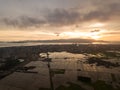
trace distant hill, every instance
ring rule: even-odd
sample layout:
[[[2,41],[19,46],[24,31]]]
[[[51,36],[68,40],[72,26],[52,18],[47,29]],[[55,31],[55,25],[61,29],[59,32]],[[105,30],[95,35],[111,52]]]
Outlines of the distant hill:
[[[11,43],[23,43],[32,42],[36,42],[39,43],[37,42],[42,43],[86,43],[99,42],[107,42],[105,41],[100,40],[88,39],[83,39],[74,38],[70,39],[63,39],[49,40],[34,40],[20,41],[15,41]]]

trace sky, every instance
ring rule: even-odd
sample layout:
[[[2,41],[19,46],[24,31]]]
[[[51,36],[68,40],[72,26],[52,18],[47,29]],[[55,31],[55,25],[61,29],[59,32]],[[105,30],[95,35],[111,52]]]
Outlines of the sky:
[[[101,40],[110,41],[120,41],[120,0],[0,0],[0,41],[11,41],[32,40],[44,40],[61,39],[76,38]]]

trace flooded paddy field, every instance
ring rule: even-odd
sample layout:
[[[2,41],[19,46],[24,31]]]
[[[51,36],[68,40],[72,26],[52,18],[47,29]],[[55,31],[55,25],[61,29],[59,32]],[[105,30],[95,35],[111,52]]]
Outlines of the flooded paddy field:
[[[92,50],[89,46],[89,49],[84,48],[85,51],[81,51],[79,48],[77,51],[78,46],[75,47],[69,48],[73,50],[70,51],[63,48],[58,47],[57,49],[55,46],[56,50],[52,51],[48,48],[46,48],[47,50],[36,52],[32,50],[31,52],[27,52],[26,56],[25,53],[20,56],[16,56],[16,59],[20,58],[24,60],[21,64],[17,65],[16,64],[15,68],[12,73],[8,75],[0,80],[0,90],[119,90],[120,88],[120,59],[119,54],[120,56],[119,50],[112,47],[112,49],[104,50],[101,51],[101,48],[99,51],[97,50],[93,52],[89,51]],[[25,62],[27,61],[29,61],[28,62],[22,65],[20,65]],[[29,57],[29,58],[26,57],[30,56]],[[100,47],[103,48],[105,47]]]

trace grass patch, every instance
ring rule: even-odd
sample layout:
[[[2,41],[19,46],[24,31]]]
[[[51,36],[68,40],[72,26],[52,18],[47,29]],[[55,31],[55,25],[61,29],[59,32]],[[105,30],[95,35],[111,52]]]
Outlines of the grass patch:
[[[98,81],[94,83],[93,82],[93,86],[94,90],[115,90],[112,86],[107,84],[103,81],[99,81],[101,80]]]
[[[91,83],[91,78],[82,76],[78,76],[77,78],[79,82],[80,81],[86,83]]]
[[[79,85],[69,82],[68,84],[70,85],[67,87],[62,85],[55,89],[56,90],[86,90],[84,89]]]
[[[64,74],[65,73],[65,69],[53,69],[52,68],[51,73],[56,74]]]
[[[116,80],[115,75],[111,73],[112,80],[115,82]]]
[[[50,90],[52,89],[46,88],[39,88],[39,90]]]

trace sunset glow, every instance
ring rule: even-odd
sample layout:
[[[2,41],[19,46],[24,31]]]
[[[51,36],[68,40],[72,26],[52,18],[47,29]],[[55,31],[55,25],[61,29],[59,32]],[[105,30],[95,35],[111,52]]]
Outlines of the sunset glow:
[[[60,0],[47,0],[43,1],[39,0],[11,0],[0,0],[0,41],[9,41],[38,40],[60,39],[75,38],[83,38],[99,40],[114,41],[120,41],[120,11],[120,1],[118,0],[90,0],[64,0],[66,1]]]
[[[95,24],[91,24],[90,27],[101,27],[106,26],[102,23],[93,23]]]

